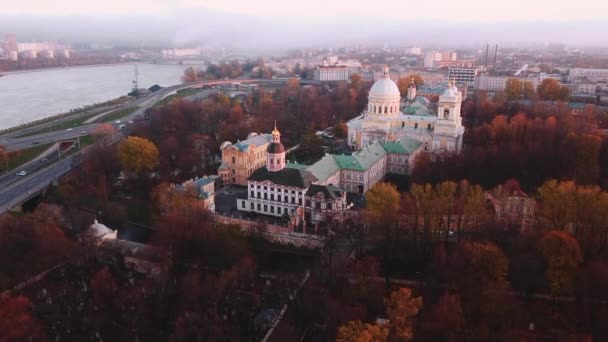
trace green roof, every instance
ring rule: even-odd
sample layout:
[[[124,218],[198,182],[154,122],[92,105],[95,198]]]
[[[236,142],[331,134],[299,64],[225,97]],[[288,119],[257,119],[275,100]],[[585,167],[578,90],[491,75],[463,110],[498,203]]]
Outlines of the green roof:
[[[396,141],[381,143],[386,151],[387,152],[393,154],[411,154],[417,150],[422,144],[422,143],[416,140],[409,137],[405,137]]]
[[[340,170],[339,166],[333,155],[327,155],[323,157],[323,158],[312,165],[309,166],[307,170],[313,174],[318,179],[323,182]]]
[[[365,171],[365,169],[354,156],[338,155],[334,155],[334,158],[340,169],[345,169],[359,171]]]
[[[298,163],[286,163],[286,168],[299,169],[305,169],[311,165],[302,164]]]
[[[381,142],[374,142],[374,143],[365,147],[360,151],[353,155],[359,162],[364,169],[367,170],[377,163],[380,159],[386,155],[386,152],[382,146]]]

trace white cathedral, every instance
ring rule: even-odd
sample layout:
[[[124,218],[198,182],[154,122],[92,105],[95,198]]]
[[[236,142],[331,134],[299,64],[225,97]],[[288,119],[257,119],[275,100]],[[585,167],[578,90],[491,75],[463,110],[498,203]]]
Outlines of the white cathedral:
[[[348,143],[351,148],[359,150],[371,144],[375,141],[386,142],[398,141],[403,138],[408,137],[421,142],[427,151],[438,152],[459,153],[461,149],[464,130],[461,115],[462,94],[451,81],[446,90],[439,98],[436,115],[429,111],[429,101],[421,96],[416,96],[416,88],[412,80],[408,90],[407,97],[402,101],[400,92],[395,82],[390,79],[388,67],[385,67],[383,76],[375,82],[369,92],[367,108],[362,114],[348,122]]]

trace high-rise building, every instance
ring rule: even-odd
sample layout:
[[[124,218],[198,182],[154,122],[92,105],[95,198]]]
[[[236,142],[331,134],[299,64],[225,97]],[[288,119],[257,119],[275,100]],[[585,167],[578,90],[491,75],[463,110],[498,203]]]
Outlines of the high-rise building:
[[[463,84],[469,86],[475,86],[475,81],[477,74],[477,68],[469,68],[449,67],[448,75],[448,79],[453,80],[457,84]]]

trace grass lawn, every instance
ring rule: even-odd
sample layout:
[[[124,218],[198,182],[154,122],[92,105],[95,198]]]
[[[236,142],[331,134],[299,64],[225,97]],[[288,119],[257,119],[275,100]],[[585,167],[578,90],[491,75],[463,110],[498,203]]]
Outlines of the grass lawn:
[[[178,91],[174,94],[168,96],[154,105],[157,108],[169,103],[174,100],[180,98],[180,99],[200,92],[206,89],[201,87],[202,88],[189,88]]]
[[[24,164],[38,156],[54,144],[43,144],[39,145],[25,149],[20,150],[10,154],[7,162],[0,163],[0,172],[4,172],[7,171],[7,163],[8,165],[8,170],[16,169],[18,167]]]
[[[60,123],[51,126],[37,131],[31,132],[22,136],[22,137],[26,136],[30,136],[44,133],[64,129],[76,127],[82,125],[87,120],[94,116],[100,113],[96,113],[87,115]]]
[[[109,122],[117,120],[122,118],[130,114],[139,108],[135,106],[134,107],[130,107],[122,110],[115,111],[109,114],[104,116],[94,122]]]

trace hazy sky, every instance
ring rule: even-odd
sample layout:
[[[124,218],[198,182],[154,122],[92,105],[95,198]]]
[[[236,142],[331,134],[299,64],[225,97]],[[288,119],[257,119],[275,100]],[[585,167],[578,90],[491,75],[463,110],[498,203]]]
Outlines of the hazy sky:
[[[152,45],[189,45],[208,44],[247,48],[270,49],[317,45],[369,43],[410,44],[426,45],[441,44],[458,44],[481,45],[484,41],[501,42],[541,42],[556,41],[586,44],[607,44],[605,34],[608,30],[608,0],[382,0],[158,0],[14,0],[5,2],[0,13],[0,34],[13,32],[22,38],[31,40],[48,39],[70,41]]]
[[[483,21],[552,20],[608,19],[608,0],[511,0],[499,1],[477,0],[434,0],[430,1],[410,0],[386,0],[380,1],[358,0],[198,0],[23,0],[5,2],[2,7],[2,11],[7,14],[64,15],[83,15],[116,16],[131,14],[166,15],[174,10],[195,9],[213,9],[228,12],[267,17],[294,17],[323,18],[339,16],[355,16],[375,18],[426,19],[441,19],[455,21],[481,20]]]

